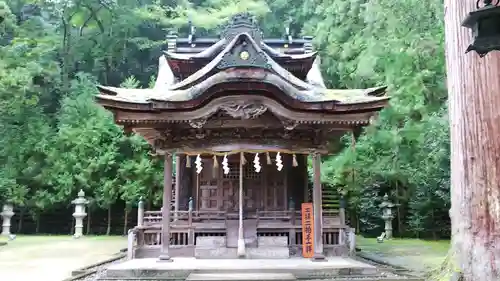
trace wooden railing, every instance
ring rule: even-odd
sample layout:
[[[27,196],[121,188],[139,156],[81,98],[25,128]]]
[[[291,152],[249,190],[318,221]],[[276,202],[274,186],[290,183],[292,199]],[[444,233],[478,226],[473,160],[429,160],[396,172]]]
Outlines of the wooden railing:
[[[190,220],[194,222],[207,221],[207,222],[214,221],[221,221],[229,219],[239,219],[238,213],[234,212],[218,211],[178,211],[177,213],[171,210],[171,222],[180,221],[188,221]],[[268,211],[266,210],[258,210],[254,212],[245,214],[245,219],[253,219],[269,221],[292,221],[301,219],[301,212],[297,210]],[[150,225],[161,224],[162,220],[162,211],[145,211],[143,220],[145,225]],[[339,218],[339,211],[323,211],[323,217],[325,221],[327,221],[332,218]]]
[[[225,235],[225,220],[238,218],[237,214],[223,211],[180,211],[176,212],[172,211],[171,215],[170,234],[170,245],[174,247],[183,247],[194,246],[196,241],[196,236],[205,235],[216,236]],[[300,246],[302,242],[301,219],[301,212],[297,210],[271,211],[258,210],[252,214],[248,214],[245,218],[252,218],[257,220],[257,226],[262,225],[267,228],[258,230],[258,236],[288,236],[290,246]],[[141,221],[142,225],[135,226],[134,231],[136,238],[136,247],[145,247],[158,246],[162,244],[162,237],[161,233],[162,225],[162,211],[145,211]],[[338,211],[324,211],[323,214],[324,221],[323,240],[325,246],[341,244],[346,239],[343,238],[345,225],[341,223],[340,215]]]

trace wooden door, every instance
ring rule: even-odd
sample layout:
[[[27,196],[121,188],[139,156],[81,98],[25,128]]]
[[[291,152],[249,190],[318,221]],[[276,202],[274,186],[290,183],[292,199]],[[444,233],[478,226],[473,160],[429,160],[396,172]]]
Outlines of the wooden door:
[[[262,178],[261,173],[256,173],[252,164],[248,163],[243,166],[243,195],[244,201],[243,203],[244,211],[250,212],[254,212],[256,209],[261,208],[261,194]],[[239,187],[240,167],[238,162],[229,162],[230,172],[226,175],[222,173],[220,182],[222,198],[222,208],[227,211],[234,212],[238,212],[239,208]]]
[[[268,168],[265,173],[266,187],[264,191],[265,197],[265,204],[264,209],[272,211],[285,210],[286,206],[286,196],[285,169],[278,171],[273,165],[269,165],[264,168]]]
[[[222,204],[222,209],[230,212],[237,211],[238,207],[237,203],[238,201],[238,187],[234,180],[225,178],[222,178],[221,181]]]
[[[262,179],[262,171],[257,173],[250,161],[244,167],[244,182],[243,186],[244,194],[244,209],[249,212],[254,212],[258,209],[262,209],[261,203]]]
[[[208,210],[219,210],[222,202],[220,194],[218,187],[218,177],[217,170],[213,170],[213,161],[210,159],[203,159],[203,168],[199,176],[199,211]]]
[[[239,163],[234,161],[227,163],[230,169],[228,174],[224,174],[221,168],[221,179],[220,181],[222,197],[222,207],[224,211],[231,212],[238,212],[239,205],[239,178],[240,170]]]

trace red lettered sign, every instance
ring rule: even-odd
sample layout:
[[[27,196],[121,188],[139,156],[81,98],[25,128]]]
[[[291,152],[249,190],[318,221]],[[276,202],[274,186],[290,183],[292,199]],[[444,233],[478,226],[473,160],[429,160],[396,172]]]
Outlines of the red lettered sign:
[[[314,224],[313,203],[302,203],[301,208],[302,212],[302,232],[303,258],[312,258],[314,253]]]

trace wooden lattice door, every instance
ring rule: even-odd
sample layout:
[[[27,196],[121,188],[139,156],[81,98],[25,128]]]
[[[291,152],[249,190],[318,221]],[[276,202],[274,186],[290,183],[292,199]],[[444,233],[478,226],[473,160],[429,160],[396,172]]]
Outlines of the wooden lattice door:
[[[227,211],[234,212],[238,212],[239,208],[239,188],[240,166],[238,162],[230,162],[229,164],[230,170],[228,174],[222,174],[220,182],[222,192],[222,208]],[[261,207],[261,190],[262,182],[260,173],[255,172],[254,168],[251,164],[247,164],[243,166],[243,188],[244,210],[247,211],[252,212]]]
[[[221,181],[222,205],[223,210],[230,212],[238,212],[239,194],[238,192],[239,188],[239,178],[240,170],[239,163],[235,162],[229,162],[228,165],[230,169],[228,174],[223,174],[222,168],[221,171],[222,175],[221,176]]]
[[[269,165],[266,167],[270,167],[266,171],[266,179],[265,200],[265,210],[284,210],[286,207],[286,195],[285,171],[277,171],[274,166]]]
[[[221,198],[218,186],[218,175],[216,172],[217,170],[214,171],[213,166],[213,161],[210,161],[210,159],[203,159],[203,168],[199,176],[199,210],[219,210],[221,203]]]
[[[253,212],[257,210],[262,208],[261,204],[262,178],[262,171],[258,173],[256,172],[254,167],[250,163],[244,166],[244,209],[249,212]]]

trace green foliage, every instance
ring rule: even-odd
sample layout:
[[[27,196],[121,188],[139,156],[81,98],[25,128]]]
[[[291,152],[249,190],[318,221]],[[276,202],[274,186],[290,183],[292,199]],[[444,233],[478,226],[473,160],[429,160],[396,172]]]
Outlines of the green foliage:
[[[442,3],[435,0],[414,0],[401,2],[395,5],[393,1],[384,0],[366,1],[325,1],[309,0],[304,3],[304,7],[317,7],[306,11],[312,19],[305,24],[305,29],[315,33],[318,46],[323,56],[325,71],[331,86],[351,88],[384,84],[388,86],[391,97],[391,107],[383,111],[374,125],[366,129],[357,141],[354,149],[343,149],[336,157],[332,157],[324,163],[323,181],[332,186],[341,186],[349,191],[350,207],[357,216],[352,219],[359,220],[362,231],[376,230],[376,219],[380,217],[380,210],[374,206],[386,192],[398,202],[398,229],[401,235],[408,231],[417,236],[424,232],[435,237],[449,235],[449,219],[447,214],[449,206],[449,138],[446,99],[443,38]],[[345,141],[346,148],[351,145],[350,141]]]
[[[308,0],[304,1],[258,0],[136,1],[20,1],[0,2],[0,13],[5,19],[0,27],[0,199],[27,206],[34,216],[69,203],[82,188],[91,199],[91,208],[109,208],[118,200],[124,200],[129,208],[143,195],[151,202],[161,201],[162,162],[149,156],[149,145],[137,135],[126,136],[113,122],[112,116],[93,102],[97,84],[118,85],[131,88],[150,87],[156,74],[158,57],[169,31],[176,30],[183,36],[187,34],[189,19],[196,25],[198,36],[212,36],[231,15],[243,11],[250,11],[260,20],[265,36],[284,36],[285,27],[290,26],[294,38],[304,35],[313,35],[322,59],[323,72],[328,85],[337,88],[359,88],[387,84],[392,99],[390,108],[382,111],[376,123],[366,129],[357,140],[353,151],[350,136],[346,136],[338,153],[324,161],[322,180],[330,188],[347,190],[350,219],[353,225],[368,233],[378,234],[381,225],[378,205],[383,194],[388,193],[398,204],[398,233],[434,237],[449,235],[449,140],[444,69],[442,3],[436,0],[411,0],[396,3],[388,0]]]

